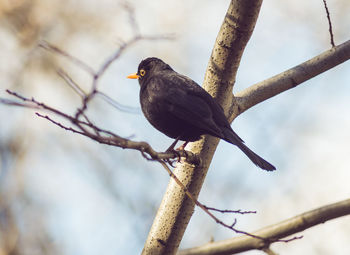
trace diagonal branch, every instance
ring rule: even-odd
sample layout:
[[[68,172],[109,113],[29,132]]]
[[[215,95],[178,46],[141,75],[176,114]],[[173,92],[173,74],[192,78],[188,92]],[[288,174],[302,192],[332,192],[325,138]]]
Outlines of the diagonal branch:
[[[285,91],[294,88],[304,82],[346,61],[350,59],[350,40],[344,43],[324,52],[321,54],[307,61],[273,77],[253,85],[235,95],[236,103],[238,106],[238,113],[232,114],[230,118],[231,119],[259,103],[264,101]]]
[[[304,213],[281,222],[264,228],[252,233],[270,240],[284,238],[330,220],[341,217],[346,215],[350,215],[350,199],[321,207]],[[230,254],[234,254],[245,251],[257,249],[263,249],[270,246],[269,245],[274,242],[267,243],[255,238],[248,236],[241,236],[226,240],[209,243],[200,247],[191,248],[180,251],[177,255],[206,255],[223,254],[221,255]]]

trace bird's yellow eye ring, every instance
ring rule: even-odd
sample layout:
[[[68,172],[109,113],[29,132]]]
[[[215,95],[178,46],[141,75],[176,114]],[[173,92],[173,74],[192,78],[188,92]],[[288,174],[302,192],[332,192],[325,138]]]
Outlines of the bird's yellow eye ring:
[[[139,72],[141,76],[144,76],[146,73],[147,72],[143,69],[141,69],[140,72]]]

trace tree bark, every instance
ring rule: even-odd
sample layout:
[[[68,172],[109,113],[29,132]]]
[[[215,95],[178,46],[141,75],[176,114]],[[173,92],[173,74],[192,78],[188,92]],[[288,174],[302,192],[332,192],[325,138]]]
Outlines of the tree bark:
[[[231,116],[237,107],[232,107],[233,96],[232,91],[235,80],[237,70],[245,47],[252,33],[255,26],[262,2],[262,0],[233,0],[231,2],[216,40],[208,65],[203,85],[206,90],[213,95],[223,107],[227,116]],[[171,179],[168,185],[167,189],[157,213],[145,244],[142,254],[175,254],[177,250],[189,221],[194,211],[194,203],[189,199],[181,188]],[[197,199],[219,140],[216,138],[207,136],[197,142],[191,143],[185,148],[199,155],[201,159],[201,164],[196,166],[185,163],[178,164],[173,172]]]

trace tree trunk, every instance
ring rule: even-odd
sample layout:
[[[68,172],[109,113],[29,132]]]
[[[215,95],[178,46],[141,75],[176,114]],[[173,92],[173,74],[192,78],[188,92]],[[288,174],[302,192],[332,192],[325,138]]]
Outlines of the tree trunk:
[[[254,29],[261,5],[262,0],[236,0],[231,2],[218,35],[210,58],[205,77],[203,86],[210,94],[214,96],[223,107],[227,116],[232,116],[233,112],[238,112],[235,106],[232,91],[237,71],[243,51]],[[188,223],[194,211],[194,203],[189,199],[181,188],[171,179],[168,186],[146,241],[142,254],[175,254],[178,248]],[[209,135],[197,142],[190,143],[186,149],[201,156],[201,164],[196,166],[185,163],[178,164],[174,172],[175,174],[194,196],[197,198],[203,183],[219,140]]]

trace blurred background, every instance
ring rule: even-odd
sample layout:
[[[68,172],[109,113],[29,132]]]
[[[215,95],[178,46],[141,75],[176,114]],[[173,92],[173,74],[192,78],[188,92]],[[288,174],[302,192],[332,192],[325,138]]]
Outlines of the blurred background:
[[[36,116],[34,110],[0,105],[0,255],[13,254],[63,254],[67,255],[120,254],[136,254],[140,253],[167,184],[169,177],[159,164],[146,161],[138,152],[101,145],[84,137],[70,133]],[[247,231],[252,231],[312,209],[350,197],[350,170],[348,160],[350,149],[350,80],[349,61],[295,88],[254,107],[237,118],[232,126],[249,147],[275,165],[278,170],[270,173],[259,170],[235,147],[222,141],[219,145],[200,195],[200,201],[206,205],[223,209],[257,210],[257,214],[237,216],[237,228]],[[62,68],[87,91],[91,85],[91,77],[62,57],[37,46],[40,40],[46,40],[82,60],[96,70],[118,49],[120,41],[131,39],[133,32],[125,3],[112,0],[95,1],[71,0],[62,1],[20,0],[0,0],[0,98],[11,98],[4,90],[10,89],[72,114],[80,102],[80,98],[57,74],[57,69]],[[97,96],[89,105],[88,116],[98,125],[125,137],[149,142],[156,150],[162,151],[173,141],[152,128],[141,114],[138,100],[139,86],[135,80],[128,80],[124,76],[136,71],[139,61],[149,56],[161,57],[177,71],[190,77],[201,84],[214,41],[230,1],[148,1],[127,1],[128,6],[134,8],[136,21],[142,34],[149,35],[173,34],[174,40],[141,41],[129,48],[107,71],[99,83],[99,89],[120,103],[137,109],[132,111],[119,111]],[[284,1],[264,1],[255,31],[243,56],[234,91],[238,91],[290,68],[330,48],[328,25],[322,1]],[[305,231],[303,239],[288,243],[273,244],[272,248],[280,254],[350,254],[350,218],[347,216]],[[180,247],[187,248],[203,244],[211,240],[220,240],[232,237],[233,233],[217,224],[200,210],[196,208]],[[350,2],[346,0],[328,1],[336,45],[350,39]],[[234,221],[232,215],[221,216],[228,222]],[[259,250],[245,254],[262,254]]]

